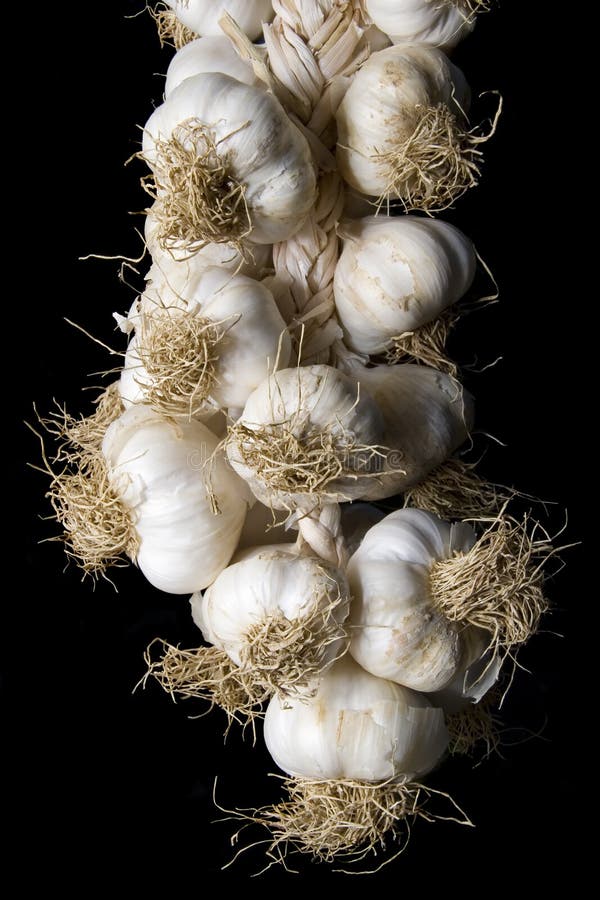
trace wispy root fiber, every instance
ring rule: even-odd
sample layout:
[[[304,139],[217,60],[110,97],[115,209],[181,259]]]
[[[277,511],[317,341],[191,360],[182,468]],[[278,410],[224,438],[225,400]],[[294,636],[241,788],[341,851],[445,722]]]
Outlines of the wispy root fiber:
[[[440,793],[413,782],[403,784],[391,781],[375,783],[350,780],[323,781],[300,778],[284,778],[283,784],[290,798],[279,804],[255,810],[251,816],[238,814],[238,818],[249,820],[264,826],[270,831],[273,839],[266,853],[274,861],[283,863],[290,852],[308,853],[317,861],[329,863],[340,860],[355,864],[396,844],[396,851],[384,862],[389,862],[405,848],[409,835],[410,823],[419,817],[429,821],[444,817],[435,815],[425,810],[424,805],[431,796]],[[446,818],[463,824],[472,824],[447,794],[441,794],[452,806],[452,815]]]
[[[399,198],[407,211],[418,209],[431,213],[446,210],[459,197],[478,183],[483,154],[479,147],[491,138],[495,132],[502,107],[501,100],[488,134],[481,134],[481,128],[468,129],[461,118],[443,102],[428,108],[416,105],[414,115],[414,129],[406,138],[407,124],[406,113],[399,118],[399,138],[392,149],[378,155],[381,171],[387,182],[386,189],[379,201],[382,206],[392,199]]]
[[[503,510],[496,518],[479,520],[490,524],[469,552],[435,562],[430,571],[430,585],[434,604],[449,621],[468,624],[486,630],[490,636],[490,652],[507,653],[526,642],[537,630],[541,616],[549,607],[543,592],[544,567],[555,552],[548,536],[536,522],[531,528],[527,515],[521,522],[505,514]]]
[[[457,365],[447,357],[445,349],[447,340],[451,330],[459,319],[459,315],[454,309],[447,309],[439,317],[415,330],[410,332],[405,332],[392,338],[392,343],[386,354],[386,361],[391,364],[413,360],[447,373],[456,376],[457,372]]]
[[[477,475],[475,471],[475,464],[469,464],[457,459],[450,459],[432,471],[425,480],[410,488],[404,495],[404,507],[413,507],[427,511],[446,519],[463,519],[495,516],[503,507],[513,494],[509,489],[489,482]]]
[[[325,496],[333,487],[335,482],[345,479],[356,480],[360,477],[378,474],[371,469],[381,470],[380,463],[388,451],[378,445],[368,446],[357,443],[353,435],[336,425],[324,429],[303,425],[301,414],[296,414],[286,422],[274,424],[249,425],[243,422],[234,423],[229,429],[227,444],[235,446],[235,453],[242,464],[252,470],[268,491],[275,493],[298,493]],[[336,485],[335,496],[341,488]]]
[[[232,662],[225,652],[214,647],[201,647],[187,650],[174,646],[163,640],[157,638],[147,647],[144,658],[148,668],[143,680],[144,685],[149,676],[153,677],[172,698],[199,699],[208,702],[211,708],[217,706],[224,710],[228,717],[230,725],[234,720],[245,726],[260,714],[260,706],[269,699],[271,692],[256,681],[252,674],[241,669]],[[163,651],[159,659],[152,659],[156,648]]]
[[[450,739],[448,751],[453,755],[471,755],[477,745],[484,744],[486,757],[498,750],[500,739],[500,720],[494,713],[501,698],[501,691],[493,690],[478,703],[471,703],[464,710],[447,716],[446,723]]]
[[[168,416],[184,416],[191,418],[203,409],[216,380],[215,366],[219,356],[219,345],[226,333],[225,323],[216,323],[199,315],[193,310],[174,310],[170,314],[158,313],[143,313],[138,330],[137,354],[145,370],[144,377],[140,382],[146,401],[154,410]]]
[[[227,243],[244,257],[247,252],[242,241],[251,231],[250,215],[246,201],[246,187],[231,174],[227,153],[220,151],[212,130],[197,119],[191,118],[174,128],[169,140],[154,140],[152,174],[142,177],[142,186],[153,200],[152,216],[157,222],[157,240],[164,250],[188,251],[191,256],[209,243]]]
[[[42,435],[35,431],[40,441],[43,466],[41,470],[51,477],[50,486],[46,494],[53,508],[54,516],[65,532],[54,539],[64,542],[67,555],[76,561],[86,574],[96,577],[104,574],[108,567],[119,563],[125,555],[134,560],[140,545],[131,512],[121,501],[115,484],[111,481],[101,449],[102,441],[107,428],[123,412],[117,384],[113,384],[96,400],[97,410],[88,417],[73,417],[62,406],[47,419],[39,419],[40,423],[57,442],[57,451],[50,461],[47,456]]]
[[[182,23],[177,17],[174,11],[164,4],[159,2],[156,7],[148,6],[147,8],[150,14],[156,23],[158,35],[161,47],[170,46],[178,50],[199,37],[196,33]]]
[[[282,615],[269,617],[255,625],[248,631],[242,658],[243,667],[262,686],[271,693],[308,695],[316,677],[333,661],[331,650],[332,645],[341,643],[335,657],[342,655],[347,650],[348,640],[346,630],[338,620],[346,618],[348,598],[341,594],[337,582],[331,579],[325,595],[321,590],[308,615],[289,620]]]

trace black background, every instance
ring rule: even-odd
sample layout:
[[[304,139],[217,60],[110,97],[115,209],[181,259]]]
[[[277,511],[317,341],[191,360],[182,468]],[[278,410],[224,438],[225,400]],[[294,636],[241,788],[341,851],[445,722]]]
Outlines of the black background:
[[[32,418],[32,400],[46,411],[54,397],[83,412],[90,401],[80,386],[101,383],[88,373],[110,368],[115,360],[63,321],[66,316],[120,349],[110,313],[128,308],[134,291],[118,281],[118,262],[78,261],[86,253],[138,255],[141,244],[133,229],[143,221],[128,213],[145,205],[137,181],[141,168],[122,164],[139,147],[139,128],[160,98],[169,51],[160,51],[148,14],[129,19],[141,2],[63,5],[61,15],[40,12],[35,37],[21,45],[23,71],[12,71],[12,87],[20,88],[5,188],[17,189],[17,201],[5,208],[15,250],[5,264],[16,267],[16,285],[5,294],[5,336],[13,351],[12,373],[4,372],[7,395],[23,387],[15,428],[5,442],[17,442],[17,457],[7,470],[7,517],[21,526],[15,551],[8,549],[5,565],[17,575],[3,607],[6,698],[21,718],[8,732],[10,746],[19,737],[21,768],[5,768],[18,800],[13,830],[28,849],[33,864],[22,871],[23,884],[40,873],[48,885],[71,886],[77,865],[94,881],[167,880],[174,890],[190,876],[201,890],[208,875],[224,885],[245,882],[262,864],[254,850],[229,870],[231,824],[213,824],[212,783],[218,774],[218,799],[225,807],[260,805],[279,796],[260,737],[255,748],[234,729],[223,746],[221,713],[193,722],[187,717],[202,710],[173,702],[154,685],[131,693],[144,671],[143,649],[156,634],[188,646],[197,642],[185,598],[169,597],[151,589],[135,569],[116,571],[117,592],[107,584],[82,583],[75,567],[65,569],[61,545],[39,542],[55,533],[43,497],[45,478],[24,465],[38,458],[36,441],[20,422]],[[476,93],[499,88],[506,104],[498,135],[487,147],[483,181],[447,216],[471,235],[502,286],[502,304],[462,321],[452,347],[460,361],[484,365],[502,355],[499,365],[466,379],[478,400],[478,429],[496,436],[504,445],[479,437],[485,475],[556,503],[551,520],[557,529],[569,510],[568,541],[583,538],[586,424],[577,409],[584,383],[577,355],[582,328],[573,306],[588,299],[573,289],[572,270],[577,260],[568,244],[578,223],[560,210],[561,174],[553,84],[544,74],[548,42],[545,3],[505,3],[481,19],[475,32],[454,54]],[[519,657],[531,674],[520,672],[503,714],[507,729],[503,754],[475,767],[468,760],[447,763],[431,783],[452,793],[477,825],[473,830],[447,824],[417,825],[406,853],[388,869],[358,884],[445,886],[451,894],[462,892],[473,869],[499,887],[510,887],[516,869],[521,887],[551,879],[568,864],[588,736],[585,721],[575,713],[576,697],[583,687],[579,622],[593,597],[583,589],[581,549],[567,552],[568,567],[548,585],[556,610],[545,627],[566,637],[542,634]],[[299,860],[302,882],[329,884],[345,877]],[[262,877],[264,887],[297,879],[276,869]],[[29,66],[40,82],[34,90],[20,81]],[[490,114],[491,99],[475,102],[474,117]]]

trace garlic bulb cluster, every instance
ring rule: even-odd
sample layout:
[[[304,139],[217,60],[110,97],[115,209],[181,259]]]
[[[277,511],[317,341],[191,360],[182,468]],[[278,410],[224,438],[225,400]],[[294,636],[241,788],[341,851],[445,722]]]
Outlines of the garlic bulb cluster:
[[[159,241],[164,249],[187,247],[191,253],[208,243],[228,242],[238,247],[241,240],[250,237],[255,243],[268,244],[287,239],[298,230],[315,201],[315,175],[308,142],[290,120],[274,96],[260,88],[242,83],[224,74],[212,72],[186,78],[153,113],[144,129],[142,155],[153,172],[154,184],[149,189],[155,199],[154,214],[160,221]]]
[[[258,81],[251,66],[236,53],[229,39],[221,33],[203,37],[191,42],[178,50],[172,59],[167,69],[164,95],[166,101],[176,88],[188,78],[202,73],[217,72],[230,76],[240,82],[250,85],[257,85]]]
[[[465,116],[468,111],[470,93],[463,74],[441,51],[418,46],[397,45],[375,53],[355,76],[336,113],[338,129],[337,161],[340,172],[350,186],[362,193],[387,200],[401,199],[407,208],[439,209],[447,207],[454,199],[475,183],[479,153],[470,140]]]
[[[476,256],[472,243],[459,229],[444,221],[408,216],[393,218],[378,216],[345,222],[339,230],[343,243],[343,250],[335,271],[334,288],[336,309],[345,333],[346,344],[354,350],[369,355],[380,354],[393,349],[395,342],[404,335],[435,319],[441,312],[461,298],[471,285],[475,274]]]
[[[151,584],[169,593],[183,594],[205,588],[224,569],[235,549],[250,500],[244,485],[228,467],[218,447],[218,439],[203,425],[197,421],[176,423],[159,416],[144,406],[136,406],[126,411],[107,429],[102,447],[112,485],[121,503],[128,509],[139,539],[136,563]],[[206,464],[210,456],[210,469]]]
[[[389,35],[393,43],[416,44],[451,49],[473,30],[477,6],[484,7],[480,0],[435,0],[365,0],[366,9],[374,24],[382,31]]]
[[[265,742],[277,765],[291,776],[328,780],[350,780],[374,782],[397,778],[405,781],[421,777],[433,768],[443,755],[447,744],[447,734],[441,710],[432,707],[425,697],[391,682],[371,676],[345,655],[319,681],[315,696],[306,700],[272,699],[267,709],[264,728]]]
[[[223,571],[203,594],[193,594],[191,601],[193,617],[207,642],[224,651],[235,665],[253,674],[262,683],[284,693],[306,690],[309,679],[321,673],[346,650],[347,640],[343,624],[348,615],[350,599],[346,578],[341,571],[319,559],[298,554],[293,544],[251,548],[244,551]]]
[[[181,23],[198,35],[222,35],[219,21],[225,13],[229,13],[247,36],[252,40],[256,39],[262,32],[262,23],[270,21],[274,16],[271,0],[166,0],[167,5],[174,11]]]
[[[185,283],[185,300],[178,292],[172,305],[165,305],[165,292],[145,293],[128,319],[137,330],[128,347],[120,382],[121,396],[126,407],[142,401],[169,415],[205,418],[218,410],[241,410],[250,394],[277,365],[287,366],[291,350],[289,335],[271,294],[261,283],[242,275],[232,275],[225,269],[213,267],[199,272]]]

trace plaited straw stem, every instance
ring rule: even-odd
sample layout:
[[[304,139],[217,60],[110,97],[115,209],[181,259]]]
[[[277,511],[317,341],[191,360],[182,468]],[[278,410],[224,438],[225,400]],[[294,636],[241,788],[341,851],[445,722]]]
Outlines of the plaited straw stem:
[[[263,26],[269,71],[259,71],[262,62],[255,60],[255,69],[269,84],[308,139],[319,173],[318,202],[301,229],[289,240],[275,245],[273,249],[274,266],[277,278],[287,285],[293,302],[292,324],[297,326],[298,348],[302,363],[332,362],[332,345],[343,335],[334,313],[333,278],[340,251],[336,228],[344,204],[343,183],[336,171],[334,158],[330,151],[335,145],[334,113],[336,106],[336,88],[331,84],[335,76],[352,74],[370,53],[362,38],[368,24],[360,0],[274,0],[275,19],[272,24]],[[337,507],[326,506],[298,520],[300,546],[306,544],[323,558],[340,566],[346,558]],[[243,39],[226,23],[222,23],[241,51]]]

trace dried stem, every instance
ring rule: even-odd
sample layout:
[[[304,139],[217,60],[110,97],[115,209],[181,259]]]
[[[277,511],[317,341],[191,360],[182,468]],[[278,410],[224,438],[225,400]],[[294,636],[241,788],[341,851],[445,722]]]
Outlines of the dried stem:
[[[242,241],[251,231],[251,221],[246,199],[246,186],[238,181],[231,172],[227,154],[220,151],[219,146],[227,137],[217,142],[212,129],[193,117],[177,125],[168,140],[156,139],[154,145],[153,173],[142,178],[142,186],[153,200],[152,215],[158,224],[157,239],[161,247],[167,251],[188,251],[190,256],[210,243],[227,243],[244,257],[245,251]],[[138,157],[146,159],[141,152]]]

